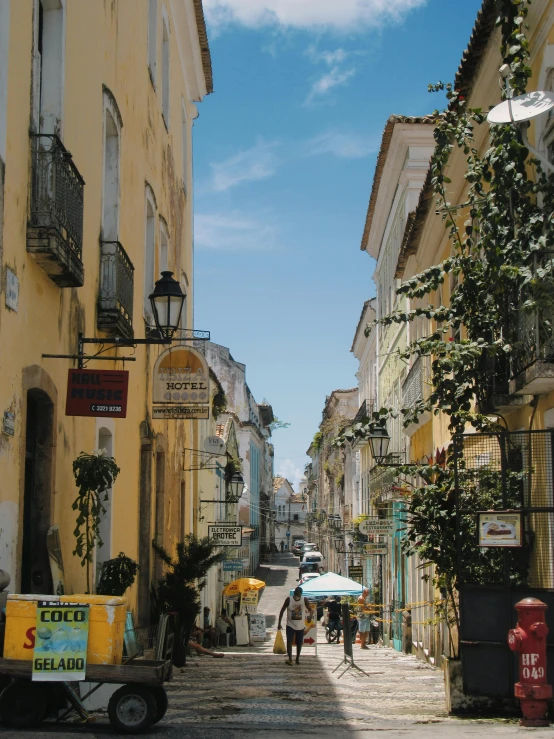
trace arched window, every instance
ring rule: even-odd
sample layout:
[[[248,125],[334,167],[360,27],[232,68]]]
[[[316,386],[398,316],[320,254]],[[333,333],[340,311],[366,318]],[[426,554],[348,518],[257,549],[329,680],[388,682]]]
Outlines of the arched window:
[[[156,201],[152,190],[149,185],[146,185],[145,206],[146,210],[145,217],[145,249],[144,272],[144,293],[143,297],[144,317],[150,325],[152,316],[151,311],[151,306],[148,297],[153,292],[155,281],[155,260],[156,238]]]
[[[165,123],[167,129],[169,129],[169,115],[170,111],[169,104],[170,82],[170,60],[169,37],[169,21],[164,7],[163,9],[162,51],[162,111]]]
[[[155,88],[156,86],[156,72],[157,50],[157,0],[149,0],[148,9],[148,65],[150,77]]]
[[[121,117],[114,97],[108,89],[104,87],[104,155],[103,186],[102,241],[117,241],[119,232],[120,167],[120,134],[122,126]]]

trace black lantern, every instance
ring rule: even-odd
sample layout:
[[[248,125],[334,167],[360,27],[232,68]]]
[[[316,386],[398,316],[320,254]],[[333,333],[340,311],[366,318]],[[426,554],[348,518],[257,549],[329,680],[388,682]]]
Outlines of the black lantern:
[[[227,483],[227,490],[226,501],[232,503],[237,503],[241,497],[245,486],[244,480],[242,475],[237,470],[233,475]]]
[[[342,547],[340,546],[344,546],[344,539],[341,537],[336,537],[334,540],[335,549],[338,553]]]
[[[162,276],[155,284],[154,291],[149,297],[157,330],[158,330],[161,338],[170,339],[179,327],[184,303],[186,297],[182,290],[180,285],[173,277],[173,272],[169,271],[163,271]]]
[[[378,426],[367,437],[369,444],[371,453],[377,465],[384,465],[388,456],[388,450],[390,441],[390,437],[386,429],[382,426]]]

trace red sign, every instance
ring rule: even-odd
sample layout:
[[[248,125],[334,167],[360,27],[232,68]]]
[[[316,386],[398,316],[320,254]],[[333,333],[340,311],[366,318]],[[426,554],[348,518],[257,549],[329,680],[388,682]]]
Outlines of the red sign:
[[[105,417],[126,418],[128,386],[128,371],[106,370],[70,369],[68,373],[68,381],[66,403],[66,416]]]

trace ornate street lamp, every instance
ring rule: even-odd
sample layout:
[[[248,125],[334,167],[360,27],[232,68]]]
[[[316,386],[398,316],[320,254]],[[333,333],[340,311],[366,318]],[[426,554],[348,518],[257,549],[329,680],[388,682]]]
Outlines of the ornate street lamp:
[[[180,285],[173,277],[173,272],[169,271],[163,271],[162,276],[155,284],[154,292],[148,296],[152,307],[155,324],[161,338],[171,339],[173,335],[179,328],[184,302],[186,297],[182,290]]]
[[[241,497],[245,486],[244,479],[240,472],[236,471],[227,483],[226,490],[226,503],[237,503]]]
[[[385,427],[378,426],[367,437],[371,453],[377,465],[385,466],[388,455],[388,450],[390,442],[390,437]]]

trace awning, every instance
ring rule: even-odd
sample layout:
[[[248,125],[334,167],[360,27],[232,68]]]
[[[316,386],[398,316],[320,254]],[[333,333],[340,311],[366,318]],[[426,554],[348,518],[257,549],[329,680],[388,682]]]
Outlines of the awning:
[[[313,578],[301,586],[303,595],[307,597],[328,596],[338,595],[339,596],[353,596],[361,594],[364,586],[350,579],[332,572],[328,572],[316,578]],[[290,589],[290,595],[293,595],[295,589]]]

